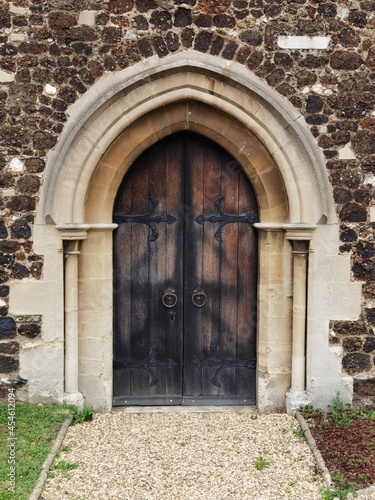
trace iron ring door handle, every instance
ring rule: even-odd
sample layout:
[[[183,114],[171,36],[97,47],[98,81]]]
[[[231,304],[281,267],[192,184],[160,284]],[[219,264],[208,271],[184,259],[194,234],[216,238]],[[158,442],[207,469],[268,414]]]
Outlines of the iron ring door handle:
[[[174,290],[168,289],[166,289],[162,297],[162,302],[165,307],[169,308],[173,308],[177,303],[178,299],[177,300],[177,296],[174,292]]]
[[[203,290],[194,290],[194,292],[192,296],[192,300],[195,306],[201,308],[199,307],[203,307],[206,303],[207,301],[207,297]]]

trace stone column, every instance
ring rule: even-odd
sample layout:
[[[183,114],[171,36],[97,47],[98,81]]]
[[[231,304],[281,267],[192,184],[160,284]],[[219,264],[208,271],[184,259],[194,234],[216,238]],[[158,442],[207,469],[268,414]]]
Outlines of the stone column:
[[[306,358],[305,354],[306,344],[307,297],[308,275],[308,265],[309,243],[312,237],[312,232],[315,228],[315,226],[297,224],[293,225],[283,225],[286,232],[286,237],[290,242],[292,246],[293,266],[293,291],[292,324],[292,356],[291,379],[291,387],[287,394],[287,410],[290,414],[299,407],[308,404],[310,400],[306,390]]]
[[[64,273],[64,336],[65,340],[64,401],[81,407],[83,404],[83,397],[78,388],[78,364],[79,360],[78,349],[78,343],[79,321],[78,312],[79,308],[78,303],[78,286],[79,246],[81,241],[87,238],[87,231],[90,226],[81,224],[72,224],[68,225],[55,226],[60,232],[64,247],[64,256],[65,260]]]

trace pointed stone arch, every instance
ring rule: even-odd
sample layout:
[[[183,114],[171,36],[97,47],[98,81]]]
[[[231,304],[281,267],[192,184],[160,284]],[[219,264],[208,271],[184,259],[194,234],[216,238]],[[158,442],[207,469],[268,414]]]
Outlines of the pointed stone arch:
[[[189,129],[204,135],[218,143],[238,161],[252,182],[257,197],[260,213],[259,234],[258,376],[257,391],[258,407],[265,411],[284,408],[288,389],[304,398],[309,390],[312,400],[322,406],[329,401],[333,390],[340,390],[343,397],[350,400],[352,379],[341,378],[339,357],[328,348],[328,324],[330,319],[357,319],[360,308],[360,283],[350,283],[349,257],[337,255],[338,241],[338,225],[323,157],[302,116],[291,104],[240,64],[189,50],[162,58],[153,57],[117,73],[107,74],[71,107],[68,120],[56,148],[49,157],[34,232],[35,248],[45,259],[43,293],[39,283],[16,283],[11,292],[11,304],[15,314],[28,314],[21,298],[26,295],[35,297],[32,315],[39,308],[45,319],[44,337],[37,349],[21,351],[21,375],[29,379],[29,400],[36,400],[42,391],[54,393],[53,399],[80,402],[82,393],[87,403],[99,410],[109,410],[112,402],[112,276],[112,210],[118,187],[131,164],[144,150],[160,139],[176,131]],[[51,389],[45,389],[30,367],[34,364],[45,367]],[[351,301],[343,307],[332,290],[344,284]],[[305,296],[307,270],[305,263],[309,254],[309,289]],[[321,284],[327,280],[333,282],[326,293],[321,293]],[[66,253],[65,281],[61,249]],[[55,363],[43,361],[50,352]],[[292,312],[303,309],[302,316]],[[65,285],[65,307],[62,293]]]
[[[132,152],[124,162],[128,162],[154,141],[175,129],[188,128],[203,131],[220,142],[231,141],[233,151],[237,147],[236,157],[256,161],[245,145],[247,140],[254,148],[256,143],[263,146],[275,164],[280,178],[278,189],[285,189],[285,199],[289,207],[288,222],[316,223],[321,220],[332,222],[336,220],[329,183],[325,171],[324,160],[302,116],[291,104],[238,63],[226,61],[190,50],[161,59],[155,57],[114,74],[108,74],[91,88],[69,111],[69,119],[62,136],[48,162],[38,221],[43,222],[48,215],[57,223],[83,223],[85,219],[85,201],[89,194],[98,164],[103,165],[103,156],[117,139],[128,133],[130,142],[136,140],[137,144],[132,143]],[[257,181],[265,193],[272,192],[267,166],[256,172]],[[187,107],[178,115],[174,112],[166,118],[166,109],[183,102]],[[236,141],[233,134],[227,138],[234,122],[237,130],[246,129],[247,135]],[[192,111],[187,106],[195,103],[195,110],[200,106],[210,112],[191,116]],[[103,193],[115,187],[115,183],[102,188]],[[226,118],[216,121],[219,114]],[[119,167],[122,174],[127,167]]]

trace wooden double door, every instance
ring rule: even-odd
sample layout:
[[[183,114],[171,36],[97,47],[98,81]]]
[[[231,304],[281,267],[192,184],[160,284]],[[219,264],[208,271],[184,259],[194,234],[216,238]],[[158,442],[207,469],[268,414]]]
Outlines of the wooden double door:
[[[257,205],[251,185],[238,163],[221,147],[200,135],[188,132],[180,132],[161,140],[141,155],[132,166],[122,182],[115,202],[114,221],[119,225],[114,234],[114,405],[255,404],[257,244],[256,231],[252,224],[257,221]]]

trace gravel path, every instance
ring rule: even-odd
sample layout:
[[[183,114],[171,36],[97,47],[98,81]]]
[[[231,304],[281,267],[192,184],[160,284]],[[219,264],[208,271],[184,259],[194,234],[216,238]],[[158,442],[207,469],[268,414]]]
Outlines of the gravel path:
[[[264,500],[282,499],[315,500],[321,499],[320,491],[325,489],[322,479],[314,474],[315,462],[304,438],[296,436],[292,430],[298,428],[295,419],[284,414],[259,414],[252,410],[203,413],[145,413],[137,414],[119,412],[95,415],[93,421],[70,428],[64,442],[70,448],[56,459],[55,463],[63,460],[78,464],[78,468],[69,472],[68,478],[58,471],[54,478],[49,479],[43,494],[43,500],[76,500],[111,499],[152,500],[156,499],[193,500],[249,499]],[[261,456],[268,462],[264,470],[257,470],[254,463]]]

